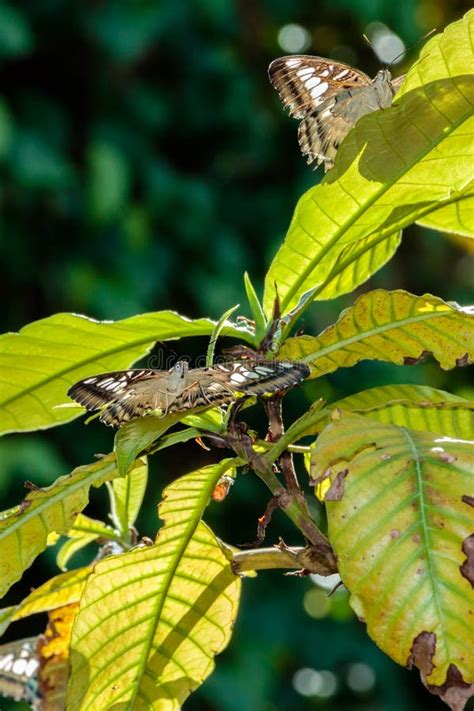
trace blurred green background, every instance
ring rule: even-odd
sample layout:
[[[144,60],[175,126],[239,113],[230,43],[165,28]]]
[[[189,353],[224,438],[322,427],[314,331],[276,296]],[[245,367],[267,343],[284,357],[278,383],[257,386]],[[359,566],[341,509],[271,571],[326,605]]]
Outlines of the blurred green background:
[[[467,10],[471,3],[455,0],[273,0],[135,0],[99,1],[33,0],[0,4],[0,126],[2,301],[2,331],[16,330],[30,321],[61,311],[76,311],[100,319],[115,319],[169,307],[191,317],[217,316],[234,303],[245,303],[242,274],[247,269],[259,290],[267,268],[286,231],[298,196],[323,176],[307,168],[297,146],[297,123],[286,116],[266,76],[268,62],[284,53],[307,52],[346,61],[373,75],[382,63],[435,27],[441,30]],[[217,671],[184,706],[191,711],[272,711],[318,709],[333,711],[390,711],[446,708],[422,688],[417,675],[397,667],[378,650],[350,611],[345,591],[330,596],[312,580],[283,576],[275,571],[245,582],[241,612],[230,648],[217,659]],[[7,437],[0,444],[0,479],[3,509],[21,500],[25,478],[41,486],[112,447],[112,431],[95,422],[86,429],[79,421],[47,432]],[[468,277],[473,255],[466,244],[420,228],[411,228],[394,260],[362,288],[404,288],[419,294],[428,291],[463,304],[473,300]],[[387,383],[417,382],[464,394],[469,392],[466,370],[446,374],[430,363],[412,369],[364,363],[289,394],[286,410],[289,420],[320,395],[334,399],[365,388]],[[236,544],[254,541],[257,517],[263,513],[268,495],[255,476],[241,476],[226,502],[210,506],[207,519],[222,538]],[[156,507],[163,486],[178,475],[216,459],[192,443],[153,459],[148,502],[139,520],[140,533],[152,536],[156,529]],[[12,591],[5,604],[12,603],[55,572],[54,550],[47,551]],[[315,333],[332,321],[351,298],[316,304],[303,322],[307,333]],[[282,535],[288,544],[301,544],[301,538],[278,512],[268,530],[268,544]],[[11,627],[5,639],[31,635],[45,627],[41,618]],[[205,350],[206,340],[170,344],[178,354],[196,356]],[[88,514],[104,518],[105,492],[94,492]],[[408,66],[418,51],[413,49],[394,69],[395,75]],[[89,550],[73,559],[77,565],[89,562]],[[1,700],[1,710],[24,707]],[[364,45],[363,32],[371,37],[375,51]],[[251,415],[254,426],[263,425],[257,412]]]

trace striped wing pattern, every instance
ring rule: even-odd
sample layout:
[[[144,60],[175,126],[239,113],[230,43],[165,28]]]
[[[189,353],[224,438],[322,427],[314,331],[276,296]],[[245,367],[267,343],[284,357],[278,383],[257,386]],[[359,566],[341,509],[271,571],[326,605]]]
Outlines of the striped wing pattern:
[[[36,647],[38,637],[33,637],[5,644],[0,646],[0,694],[18,701],[24,700],[31,705],[33,709],[38,709],[40,700],[37,677],[39,665],[39,660]]]
[[[307,364],[288,361],[246,361],[228,362],[204,368],[189,369],[186,362],[180,361],[169,371],[134,369],[98,375],[80,381],[70,388],[68,396],[91,411],[101,410],[100,421],[112,426],[119,426],[130,420],[158,411],[162,414],[184,411],[197,407],[219,405],[232,402],[241,395],[262,395],[292,387],[310,374]]]
[[[274,60],[269,66],[269,78],[291,116],[301,120],[298,135],[301,151],[307,158],[308,165],[314,163],[316,169],[322,162],[326,171],[332,167],[339,145],[352,128],[363,115],[382,108],[388,108],[404,77],[392,81],[388,70],[380,70],[373,80],[364,73],[345,64],[327,59],[305,55],[292,55]]]

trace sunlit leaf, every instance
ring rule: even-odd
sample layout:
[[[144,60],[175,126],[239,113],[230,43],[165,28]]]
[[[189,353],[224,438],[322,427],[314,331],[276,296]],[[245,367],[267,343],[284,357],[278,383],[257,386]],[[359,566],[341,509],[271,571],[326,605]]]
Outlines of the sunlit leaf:
[[[141,459],[141,465],[137,464],[126,476],[113,480],[108,486],[111,497],[112,509],[111,516],[117,529],[124,536],[128,536],[129,530],[134,525],[142,504],[148,481],[148,466],[146,457]]]
[[[472,189],[467,193],[460,195],[458,200],[454,201],[448,205],[430,213],[427,217],[423,217],[417,221],[420,225],[443,232],[455,234],[470,238],[474,238],[474,195]]]
[[[61,570],[65,570],[69,561],[74,554],[94,541],[101,538],[103,541],[112,540],[119,541],[120,539],[116,531],[102,522],[91,518],[81,513],[75,518],[73,526],[67,532],[68,539],[60,548],[56,558],[57,564]],[[131,473],[140,472],[138,467]],[[123,481],[123,479],[113,480],[116,481]]]
[[[2,382],[0,400],[0,431],[7,432],[45,428],[73,419],[85,411],[80,407],[65,408],[57,406],[70,402],[66,392],[75,382],[88,376],[126,368],[148,353],[156,341],[211,334],[216,323],[208,319],[191,320],[169,310],[132,317],[114,322],[105,321],[101,322],[72,314],[60,314],[28,324],[18,333],[9,333],[0,337],[0,378]],[[253,341],[248,329],[227,323],[222,330],[222,335]]]
[[[49,487],[35,489],[29,492],[20,505],[4,517],[0,518],[0,545],[2,553],[0,560],[0,591],[2,596],[10,586],[20,578],[24,570],[28,568],[36,557],[46,548],[48,535],[52,532],[63,535],[70,529],[76,517],[88,504],[90,486],[98,486],[118,475],[114,455],[109,455],[93,463],[78,467],[70,474],[59,478]]]
[[[214,666],[213,657],[227,645],[238,607],[240,579],[233,574],[228,561],[212,532],[199,520],[221,475],[233,464],[229,460],[219,464],[206,467],[179,479],[166,489],[159,513],[164,522],[154,545],[101,561],[97,564],[84,592],[73,632],[71,647],[72,672],[68,692],[68,711],[98,711],[118,705],[138,711],[146,709],[179,709],[186,698],[211,672]]]
[[[137,456],[143,452],[171,427],[179,422],[186,414],[182,412],[177,412],[161,417],[149,416],[138,418],[127,423],[118,430],[115,437],[114,448],[116,456],[118,469],[121,475],[125,475],[133,464]]]
[[[429,295],[419,297],[400,290],[392,292],[377,290],[363,295],[352,306],[343,311],[337,323],[327,328],[318,337],[304,336],[288,339],[280,351],[280,357],[297,360],[304,360],[311,365],[313,377],[332,372],[340,367],[350,367],[362,360],[378,360],[398,364],[413,365],[429,356],[433,356],[444,370],[471,363],[474,359],[474,311]]]
[[[442,433],[447,436],[464,439],[469,439],[474,434],[474,402],[441,390],[425,386],[397,384],[373,388],[352,395],[327,405],[320,417],[303,416],[288,429],[288,433],[294,425],[300,437],[321,432],[329,422],[334,408],[362,415],[384,423],[408,427],[412,429]],[[306,423],[306,427],[301,427]]]
[[[316,186],[303,195],[296,208],[285,242],[274,259],[266,278],[264,305],[266,314],[270,315],[277,288],[284,314],[291,309],[305,292],[317,288],[313,298],[332,298],[356,287],[383,264],[382,254],[366,252],[359,266],[339,282],[334,279],[330,286],[327,281],[344,248],[365,239],[378,241],[397,234],[404,227],[457,200],[472,180],[474,117],[474,90],[472,30],[474,11],[469,11],[463,19],[448,26],[444,33],[434,36],[422,49],[419,60],[410,70],[392,108],[366,115],[356,125],[339,148],[334,167],[323,184]]]
[[[75,603],[79,601],[87,579],[93,570],[93,566],[91,565],[55,576],[34,590],[22,601],[16,605],[0,610],[0,635],[13,622],[27,617],[31,615],[41,613]]]
[[[337,408],[368,416],[383,423],[407,427],[412,429],[442,433],[448,437],[468,439],[474,435],[474,402],[447,392],[426,386],[410,385],[390,385],[371,389],[355,394],[331,404],[330,408]]]
[[[367,418],[340,412],[317,440],[312,457],[312,476],[330,480],[330,487],[325,493],[330,539],[336,553],[341,577],[351,593],[351,603],[357,614],[365,620],[369,634],[384,651],[400,664],[419,667],[428,685],[460,687],[474,683],[474,639],[469,621],[474,606],[473,527],[473,510],[474,442],[373,422],[367,427]]]

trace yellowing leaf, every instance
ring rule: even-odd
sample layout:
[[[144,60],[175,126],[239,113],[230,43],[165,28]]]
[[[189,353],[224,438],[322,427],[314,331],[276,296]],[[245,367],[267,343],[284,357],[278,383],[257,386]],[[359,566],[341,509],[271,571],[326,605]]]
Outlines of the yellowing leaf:
[[[48,625],[43,635],[39,638],[37,646],[40,665],[38,674],[39,686],[41,697],[41,711],[64,711],[67,684],[69,676],[69,645],[73,623],[77,612],[78,604],[76,603],[49,612],[49,618]]]
[[[0,594],[4,594],[9,587],[20,578],[24,570],[28,568],[36,557],[46,548],[48,536],[51,532],[64,535],[71,527],[77,515],[87,505],[89,498],[89,490],[91,486],[98,486],[118,475],[113,454],[93,463],[78,467],[70,474],[59,478],[49,487],[35,489],[27,494],[20,506],[16,507],[0,520],[0,545],[2,553],[0,561]]]
[[[398,364],[413,365],[431,354],[444,370],[474,362],[474,310],[463,308],[430,295],[416,296],[400,290],[391,292],[376,290],[363,295],[349,308],[343,311],[337,323],[327,328],[318,337],[304,336],[288,339],[280,351],[279,357],[297,360],[304,360],[311,365],[313,377],[332,372],[340,367],[349,367],[364,359],[379,360]]]
[[[56,609],[79,601],[86,581],[92,570],[92,566],[87,566],[55,576],[36,589],[20,603],[0,611],[0,631],[2,635],[11,622],[25,618],[31,615]]]
[[[137,711],[179,709],[186,698],[211,672],[214,666],[213,657],[227,645],[238,608],[240,579],[233,574],[230,564],[213,534],[199,519],[219,478],[233,465],[230,460],[197,471],[179,479],[166,489],[159,513],[164,522],[155,545],[103,560],[97,564],[81,599],[80,610],[74,626],[71,645],[72,672],[68,690],[68,711],[100,711],[117,705]]]
[[[65,570],[68,563],[71,558],[75,553],[94,541],[101,538],[104,542],[110,540],[120,541],[120,538],[116,531],[99,520],[92,519],[84,514],[78,514],[74,521],[73,525],[67,532],[68,539],[61,547],[58,552],[56,560],[60,569]]]
[[[112,509],[111,516],[117,529],[124,536],[128,536],[129,530],[134,525],[142,504],[146,489],[148,480],[148,469],[147,458],[143,457],[131,471],[126,476],[115,479],[108,485],[111,496]]]
[[[474,607],[473,523],[474,442],[466,441],[374,422],[367,427],[367,418],[340,412],[338,419],[328,426],[317,440],[312,457],[312,476],[330,479],[331,486],[326,495],[329,537],[337,555],[340,574],[351,593],[351,604],[358,615],[366,621],[368,633],[384,651],[400,664],[419,666],[427,684],[437,688],[443,685],[462,687],[458,672],[466,685],[474,683],[474,638],[470,621]]]

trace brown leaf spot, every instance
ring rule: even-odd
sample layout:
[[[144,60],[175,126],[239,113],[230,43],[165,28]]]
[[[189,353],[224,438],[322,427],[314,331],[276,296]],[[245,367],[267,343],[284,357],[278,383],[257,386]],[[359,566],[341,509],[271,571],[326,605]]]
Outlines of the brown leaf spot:
[[[310,486],[316,486],[322,482],[329,477],[330,477],[331,473],[331,469],[327,468],[321,475],[315,478],[311,478],[309,482]]]
[[[467,701],[474,693],[474,684],[470,684],[464,681],[461,673],[455,664],[450,664],[447,673],[445,683],[439,686],[428,684],[427,687],[432,694],[440,696],[443,701],[454,711],[463,711]]]
[[[342,499],[344,492],[344,479],[350,471],[346,468],[338,473],[335,478],[329,489],[326,493],[325,498],[326,501],[334,501]]]
[[[469,365],[469,357],[468,353],[466,353],[461,357],[456,359],[456,363],[457,367],[464,367]]]
[[[460,571],[463,576],[468,580],[474,589],[474,534],[472,534],[464,540],[462,547],[462,552],[466,555],[466,559],[460,567]]]
[[[455,462],[457,458],[454,456],[444,451],[440,453],[439,454],[439,458],[443,461],[450,464]]]
[[[412,541],[416,543],[419,543],[421,539],[420,534],[417,533],[412,536]]]
[[[423,350],[421,354],[417,357],[408,357],[408,356],[403,359],[403,364],[406,365],[416,365],[420,363],[425,361],[426,359],[432,355],[432,352],[427,350]]]
[[[385,454],[381,454],[380,459],[383,460],[387,460],[391,459],[392,455],[391,455],[387,453],[383,453]]]
[[[25,499],[20,503],[18,512],[17,516],[23,514],[25,510],[26,510],[31,506],[32,502],[31,500]]]
[[[416,574],[421,576],[422,575],[424,574],[424,568],[421,567],[416,570]]]
[[[35,484],[29,480],[26,480],[23,485],[24,485],[24,488],[30,491],[40,491],[40,487]]]
[[[390,536],[395,539],[396,538],[398,538],[400,534],[399,530],[395,529],[392,529],[390,533]]]
[[[429,676],[432,672],[434,668],[432,660],[436,650],[436,635],[432,632],[423,631],[415,637],[406,666],[410,669],[414,666],[418,667],[425,677]]]
[[[474,497],[466,495],[463,495],[461,498],[462,501],[468,505],[472,507],[474,507]]]

